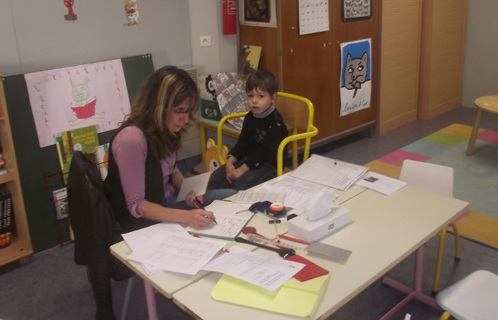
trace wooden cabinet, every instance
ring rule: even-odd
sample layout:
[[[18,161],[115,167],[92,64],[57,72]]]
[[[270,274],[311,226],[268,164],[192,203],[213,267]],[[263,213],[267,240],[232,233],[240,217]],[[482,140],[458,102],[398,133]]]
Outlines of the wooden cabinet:
[[[259,68],[265,68],[273,72],[279,79],[280,91],[296,94],[310,99],[314,106],[315,112],[314,124],[319,130],[318,134],[312,141],[314,145],[328,142],[348,134],[373,127],[376,121],[378,74],[377,64],[378,56],[378,36],[379,6],[378,1],[372,1],[372,18],[354,21],[342,22],[341,17],[341,1],[329,1],[329,31],[303,35],[299,35],[299,11],[297,0],[277,0],[277,28],[271,28],[248,26],[240,26],[240,44],[261,46],[262,50]],[[340,94],[341,52],[340,43],[366,39],[371,38],[372,79],[372,89],[371,104],[369,108],[352,113],[340,118]]]
[[[12,196],[12,227],[11,242],[10,246],[0,249],[0,266],[19,260],[26,258],[33,254],[27,222],[20,182],[15,153],[4,92],[2,75],[0,73],[0,143],[2,150],[3,157],[8,173],[0,176],[0,184],[5,184]]]
[[[420,86],[418,116],[422,119],[430,119],[461,105],[465,35],[466,21],[467,0],[423,0],[423,16],[421,44]]]
[[[467,0],[383,0],[381,11],[382,21],[380,51],[381,58],[380,65],[379,110],[377,128],[377,133],[381,135],[418,119],[430,119],[461,105],[466,14]]]

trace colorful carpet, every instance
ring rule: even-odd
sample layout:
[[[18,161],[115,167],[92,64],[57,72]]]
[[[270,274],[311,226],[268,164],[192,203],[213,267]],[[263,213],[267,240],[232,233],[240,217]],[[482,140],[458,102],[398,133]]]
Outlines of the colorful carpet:
[[[469,210],[456,220],[456,224],[461,236],[498,249],[498,132],[489,130],[479,129],[473,155],[469,156],[465,154],[472,127],[459,124],[453,124],[445,128],[365,165],[372,171],[394,178],[399,176],[403,160],[408,159],[427,162],[442,165],[454,167],[454,197],[469,202]]]

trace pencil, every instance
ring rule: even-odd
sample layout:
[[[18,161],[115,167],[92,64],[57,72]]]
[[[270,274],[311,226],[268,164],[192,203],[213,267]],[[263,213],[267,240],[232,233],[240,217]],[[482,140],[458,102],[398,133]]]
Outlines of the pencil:
[[[195,197],[193,201],[200,209],[205,210],[206,210],[204,206],[203,206]],[[214,223],[218,224],[216,220],[215,219],[208,216],[203,216],[206,218],[211,219]]]

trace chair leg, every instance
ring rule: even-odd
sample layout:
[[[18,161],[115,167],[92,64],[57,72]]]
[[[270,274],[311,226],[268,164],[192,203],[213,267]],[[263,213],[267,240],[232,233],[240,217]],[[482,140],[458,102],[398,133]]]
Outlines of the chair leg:
[[[439,285],[441,267],[444,248],[444,243],[446,232],[446,227],[439,232],[439,246],[437,259],[436,266],[434,281],[433,290],[432,294],[434,295],[437,294]]]
[[[440,320],[446,320],[450,318],[452,316],[447,312],[445,312],[441,315]]]
[[[460,260],[460,236],[457,228],[455,224],[454,223],[450,223],[450,225],[453,229],[453,231],[455,238],[455,256],[454,260],[457,262],[461,261]]]

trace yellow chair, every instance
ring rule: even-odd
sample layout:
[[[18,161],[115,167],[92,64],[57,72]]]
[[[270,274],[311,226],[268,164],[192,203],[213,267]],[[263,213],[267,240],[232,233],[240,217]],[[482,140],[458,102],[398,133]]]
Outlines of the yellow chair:
[[[404,160],[402,166],[401,172],[399,180],[406,182],[411,185],[447,196],[453,197],[454,173],[452,167],[438,165],[429,163],[410,160]],[[438,234],[440,238],[433,288],[433,294],[436,294],[438,291],[442,261],[446,231],[447,227],[444,227]],[[460,239],[457,227],[452,221],[449,225],[453,228],[455,239],[455,261],[460,261]]]
[[[282,116],[290,132],[289,136],[281,142],[278,149],[277,168],[277,177],[283,174],[283,151],[289,142],[292,142],[293,169],[297,168],[298,164],[298,140],[305,139],[303,161],[308,160],[311,142],[311,138],[318,134],[318,130],[313,124],[314,110],[313,105],[310,100],[296,95],[280,92],[278,92],[278,97],[275,102],[275,106]],[[228,119],[246,116],[247,112],[233,114],[227,115],[221,119],[218,125],[217,135],[218,141],[218,158],[222,166],[226,161],[223,155],[223,148],[222,137],[224,133],[223,125]]]

